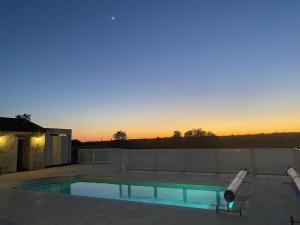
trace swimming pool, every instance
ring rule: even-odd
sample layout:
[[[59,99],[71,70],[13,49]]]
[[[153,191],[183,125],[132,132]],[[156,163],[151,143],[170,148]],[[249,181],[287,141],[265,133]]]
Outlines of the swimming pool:
[[[18,189],[29,191],[33,191],[53,193],[59,194],[90,197],[110,199],[130,201],[147,203],[197,208],[208,209],[215,209],[217,205],[221,208],[225,209],[227,207],[224,197],[224,186],[217,186],[193,184],[189,184],[165,182],[161,182],[143,181],[127,179],[105,178],[92,178],[77,176],[75,177],[51,178],[40,179],[23,182]],[[233,208],[233,202],[229,207]]]

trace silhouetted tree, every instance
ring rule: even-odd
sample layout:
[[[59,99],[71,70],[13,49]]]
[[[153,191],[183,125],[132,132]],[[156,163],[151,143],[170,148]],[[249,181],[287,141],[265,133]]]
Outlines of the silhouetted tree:
[[[173,138],[177,139],[176,138],[178,139],[179,138],[183,137],[182,136],[181,132],[176,130],[176,131],[173,132]]]
[[[184,136],[187,137],[197,137],[212,136],[216,136],[215,134],[209,131],[205,131],[200,128],[196,128],[198,129],[193,129],[186,132],[185,132]]]
[[[194,138],[195,137],[201,137],[206,136],[206,131],[205,131],[200,128],[196,129],[194,129],[192,130]]]
[[[113,139],[118,141],[122,141],[127,139],[127,135],[126,132],[122,131],[117,131],[117,132],[113,134]]]
[[[206,134],[206,136],[215,137],[217,135],[213,133],[214,132],[208,131]]]
[[[81,141],[77,139],[73,139],[72,142],[72,146],[76,146],[81,145]]]
[[[192,130],[188,130],[190,131],[186,131],[184,134],[184,137],[193,137],[193,133]]]
[[[15,118],[18,119],[24,119],[30,121],[31,121],[31,114],[26,114],[26,113],[22,115],[16,115]]]

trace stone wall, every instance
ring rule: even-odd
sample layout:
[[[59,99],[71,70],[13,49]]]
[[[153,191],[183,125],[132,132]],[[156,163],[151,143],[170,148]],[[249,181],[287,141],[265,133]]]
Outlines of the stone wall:
[[[17,161],[17,138],[16,138],[14,133],[10,133],[12,134],[1,135],[0,138],[0,174],[3,173],[12,172],[16,171]]]
[[[29,170],[44,168],[44,163],[45,141],[45,135],[43,134],[26,133],[14,132],[8,132],[6,133],[0,134],[0,173],[16,172],[17,168],[17,160],[18,142],[18,138],[21,137],[27,141],[26,146],[28,153],[27,165]]]

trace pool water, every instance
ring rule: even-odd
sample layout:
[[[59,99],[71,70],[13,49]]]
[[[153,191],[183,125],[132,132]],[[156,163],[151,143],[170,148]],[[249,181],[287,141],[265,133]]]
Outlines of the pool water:
[[[223,209],[227,208],[225,199],[224,198],[224,186],[212,186],[193,184],[184,184],[164,182],[156,182],[142,181],[123,179],[101,178],[67,177],[69,178],[57,178],[41,179],[23,182],[19,188],[21,190],[45,192],[68,195],[92,197],[99,198],[121,200],[147,203],[178,206],[187,207],[207,209],[215,209],[217,205]],[[233,208],[233,202],[229,207]]]

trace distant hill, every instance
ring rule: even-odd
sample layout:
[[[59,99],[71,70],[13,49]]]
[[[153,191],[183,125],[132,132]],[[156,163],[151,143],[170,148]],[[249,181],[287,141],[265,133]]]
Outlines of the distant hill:
[[[160,138],[144,139],[131,139],[124,141],[105,141],[85,142],[81,142],[77,140],[73,140],[73,147],[98,148],[116,147],[134,149],[152,148],[195,148],[255,148],[279,148],[284,147],[291,148],[300,147],[300,132],[294,132],[292,133],[281,133],[261,134],[241,135],[219,136],[188,137],[173,138],[173,137]]]

